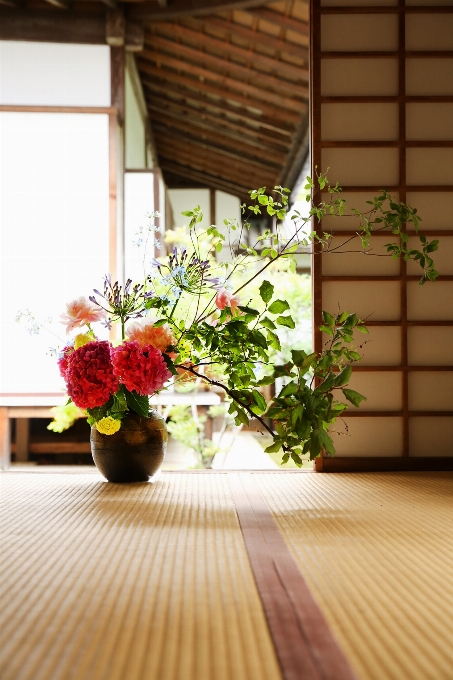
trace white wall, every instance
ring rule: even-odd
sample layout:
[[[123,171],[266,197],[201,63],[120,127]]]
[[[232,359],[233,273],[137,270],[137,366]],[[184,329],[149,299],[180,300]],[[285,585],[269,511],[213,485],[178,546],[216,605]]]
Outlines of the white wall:
[[[126,68],[125,79],[125,165],[127,169],[142,169],[147,167],[145,125],[138,101],[132,83],[131,75],[128,68]]]

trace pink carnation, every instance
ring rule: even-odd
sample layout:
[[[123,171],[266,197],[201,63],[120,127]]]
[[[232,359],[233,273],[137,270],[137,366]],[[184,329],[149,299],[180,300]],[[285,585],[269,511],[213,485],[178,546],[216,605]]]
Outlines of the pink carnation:
[[[176,340],[167,324],[159,327],[155,327],[152,321],[148,321],[140,322],[136,322],[129,325],[126,331],[129,341],[137,341],[142,348],[148,344],[164,353],[170,345],[176,345]]]
[[[74,403],[81,409],[98,407],[106,403],[112,394],[118,390],[119,386],[118,378],[114,374],[110,356],[110,345],[106,340],[90,342],[67,355],[67,367],[65,377],[68,393]]]
[[[216,306],[221,310],[225,309],[225,307],[230,307],[233,314],[235,314],[236,309],[239,303],[239,297],[233,294],[228,290],[222,287],[217,294],[215,302]]]
[[[78,327],[82,327],[86,324],[99,321],[106,317],[106,313],[102,309],[82,296],[68,303],[66,307],[66,313],[61,315],[61,322],[67,325],[66,332],[67,333]]]
[[[150,345],[140,346],[139,341],[123,342],[120,346],[111,349],[111,355],[114,373],[129,391],[135,391],[142,395],[151,395],[162,388],[164,384],[171,376],[163,358],[162,352]]]

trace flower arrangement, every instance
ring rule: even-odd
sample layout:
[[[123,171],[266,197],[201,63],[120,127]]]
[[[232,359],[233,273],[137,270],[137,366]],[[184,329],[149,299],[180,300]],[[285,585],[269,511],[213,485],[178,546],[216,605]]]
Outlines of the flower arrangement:
[[[282,451],[282,464],[291,459],[300,467],[303,454],[313,459],[323,450],[333,456],[335,449],[332,437],[335,423],[349,403],[359,406],[366,397],[348,388],[353,365],[362,359],[353,333],[368,333],[364,320],[347,311],[323,312],[322,331],[329,337],[321,353],[292,350],[290,362],[274,364],[270,353],[280,348],[279,329],[290,330],[295,326],[288,301],[279,298],[274,286],[265,277],[266,269],[280,267],[296,271],[296,253],[310,248],[317,256],[339,250],[332,243],[332,234],[308,230],[311,219],[318,221],[327,216],[355,215],[357,222],[357,234],[364,256],[374,256],[371,240],[374,233],[386,230],[397,239],[386,245],[388,256],[415,260],[422,267],[421,285],[438,277],[430,254],[438,248],[438,240],[430,241],[420,234],[421,250],[409,249],[405,226],[410,222],[418,233],[419,218],[415,209],[396,201],[384,190],[371,203],[368,212],[348,211],[339,186],[331,186],[325,174],[319,174],[314,181],[307,177],[307,200],[313,202],[307,218],[296,212],[288,221],[288,190],[278,185],[268,194],[265,188],[250,191],[250,205],[242,205],[243,221],[226,220],[223,229],[213,225],[202,227],[203,216],[199,208],[182,213],[189,218],[189,246],[174,247],[170,255],[147,262],[147,246],[155,227],[151,225],[144,239],[142,233],[136,245],[143,250],[144,277],[141,283],[128,282],[123,286],[106,276],[102,293],[98,289],[87,300],[84,296],[68,304],[62,319],[68,332],[83,329],[61,352],[58,362],[71,402],[87,413],[89,423],[106,435],[115,434],[130,411],[146,417],[149,411],[149,396],[163,390],[170,378],[189,375],[224,390],[229,412],[237,424],[248,425],[254,418],[274,439],[267,452]],[[252,246],[248,237],[254,217],[264,213],[275,219],[275,227],[258,236]],[[98,339],[91,324],[100,322],[111,329],[115,323],[121,326],[121,340],[116,343]],[[247,296],[247,287],[258,278],[260,303],[252,307]],[[284,383],[280,392],[267,401],[262,390],[282,378]],[[223,263],[216,262],[215,253],[228,246],[231,260]],[[313,203],[315,191],[327,191],[330,200]]]

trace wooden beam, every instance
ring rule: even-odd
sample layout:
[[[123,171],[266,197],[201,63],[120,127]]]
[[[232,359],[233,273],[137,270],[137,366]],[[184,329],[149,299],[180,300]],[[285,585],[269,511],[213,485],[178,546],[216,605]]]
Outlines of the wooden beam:
[[[291,140],[287,137],[279,138],[269,134],[269,131],[258,128],[249,127],[240,121],[234,121],[230,119],[191,105],[184,102],[177,102],[173,99],[168,99],[160,96],[159,99],[148,98],[148,109],[157,113],[164,111],[172,111],[174,116],[185,117],[189,120],[201,124],[209,126],[205,129],[216,131],[221,131],[222,135],[228,136],[241,142],[245,141],[259,149],[276,151],[285,154],[288,150]]]
[[[143,85],[144,89],[151,90],[158,93],[160,102],[162,95],[166,95],[165,100],[177,103],[171,97],[173,95],[183,100],[184,104],[188,105],[188,100],[200,104],[207,109],[211,109],[226,114],[231,114],[238,121],[237,124],[244,130],[244,126],[239,121],[246,123],[247,128],[246,132],[263,134],[264,129],[278,134],[272,137],[275,141],[285,144],[288,138],[293,136],[294,132],[294,126],[288,126],[271,118],[267,118],[254,114],[247,110],[226,104],[224,100],[215,100],[211,97],[206,97],[201,94],[175,86],[170,83],[162,83],[143,78]],[[227,120],[231,123],[231,117]]]
[[[117,109],[120,123],[122,126],[125,115],[125,55],[123,47],[110,47],[111,57],[111,105]]]
[[[290,98],[277,93],[271,92],[264,88],[260,88],[196,65],[190,64],[185,61],[175,58],[170,57],[161,53],[145,50],[140,55],[140,64],[139,69],[146,71],[146,65],[149,60],[186,73],[219,83],[224,87],[234,90],[239,90],[241,94],[247,94],[257,99],[273,104],[277,107],[291,110],[301,114],[306,111],[306,105],[304,101]],[[226,90],[223,97],[227,98],[228,94]]]
[[[125,20],[123,8],[117,8],[107,11],[106,18],[106,43],[112,47],[120,47],[124,46],[125,40]]]
[[[88,13],[82,12],[63,13],[52,9],[44,10],[29,9],[24,7],[15,9],[4,8],[0,9],[0,40],[89,44],[106,45],[106,27],[105,10]],[[125,29],[125,45],[127,50],[138,51],[143,48],[144,38],[143,26],[134,22],[127,21]]]
[[[22,7],[23,3],[23,0],[0,0],[0,5],[13,8],[18,8]]]
[[[15,458],[16,462],[25,462],[28,460],[30,435],[29,434],[30,418],[18,418],[16,421],[16,435]]]
[[[260,7],[252,10],[251,13],[254,17],[268,22],[274,26],[276,25],[282,27],[282,28],[291,30],[303,35],[309,36],[309,26],[308,22],[301,21],[298,19],[276,12],[272,10]]]
[[[215,143],[211,144],[202,139],[193,138],[189,141],[204,149],[210,150],[219,155],[238,160],[244,164],[261,168],[265,167],[273,169],[278,173],[281,169],[281,163],[271,162],[266,157],[260,160],[256,157],[251,157],[242,153],[239,150],[227,149],[220,146]],[[167,119],[165,115],[162,116],[158,115],[151,119],[154,128],[157,133],[157,128],[156,124],[160,124],[164,126],[168,129],[168,134],[173,134],[172,130],[175,128],[187,133],[194,132],[192,127],[179,120]],[[181,135],[182,140],[188,139],[185,135]]]
[[[219,11],[238,9],[247,9],[262,5],[264,0],[174,0],[170,7],[164,6],[157,6],[147,3],[143,6],[136,4],[129,9],[130,16],[137,19],[155,20],[155,21],[176,19],[181,17],[190,16],[199,16],[213,13]]]
[[[261,44],[273,49],[286,53],[304,60],[308,62],[309,56],[309,52],[307,48],[298,44],[284,40],[258,30],[253,29],[217,16],[210,16],[200,20],[192,20],[196,25],[203,26],[207,29],[215,28],[227,32],[231,37],[238,36],[244,38],[254,44]]]
[[[186,88],[194,88],[197,95],[202,94],[211,94],[217,97],[223,102],[225,101],[236,102],[242,106],[252,108],[255,110],[255,115],[259,115],[256,112],[260,111],[265,115],[273,117],[277,126],[279,120],[288,123],[296,124],[300,123],[302,113],[306,111],[307,107],[303,104],[299,113],[269,104],[250,97],[224,88],[218,87],[198,78],[193,78],[159,66],[155,66],[148,62],[139,62],[138,67],[141,72],[142,82],[153,87],[158,87],[162,85],[165,88],[169,86],[175,89],[175,83]],[[193,98],[193,93],[189,90],[185,89],[184,96],[189,95]],[[152,81],[147,80],[147,74],[159,80]]]
[[[307,86],[303,86],[298,83],[281,79],[248,66],[244,66],[236,63],[189,46],[168,39],[154,34],[148,43],[145,37],[145,48],[143,55],[146,59],[150,53],[146,48],[149,47],[155,50],[156,46],[160,50],[166,50],[172,56],[180,55],[183,59],[189,59],[195,62],[200,62],[209,67],[219,70],[219,75],[222,75],[225,71],[232,75],[242,78],[251,79],[255,80],[260,79],[265,83],[266,89],[269,87],[273,88],[275,92],[285,92],[290,95],[294,95],[304,98],[308,98],[308,91]],[[307,71],[300,69],[307,75]]]
[[[281,164],[288,152],[288,146],[275,146],[270,139],[249,135],[247,129],[241,130],[241,124],[232,124],[226,119],[210,115],[199,109],[177,104],[171,101],[159,99],[155,104],[148,102],[148,109],[157,115],[161,114],[186,123],[196,130],[198,134],[202,134],[220,143],[232,144],[230,140],[237,141],[246,152],[255,153],[257,148],[266,152],[267,158],[272,159]]]
[[[159,23],[155,25],[155,30],[166,32],[173,36],[179,36],[194,41],[199,46],[203,48],[207,47],[221,51],[226,54],[238,57],[253,64],[253,70],[256,71],[255,65],[261,66],[265,69],[282,72],[286,74],[294,76],[297,80],[302,80],[308,83],[309,71],[301,66],[296,65],[253,51],[202,32],[174,23]],[[150,39],[151,45],[155,39],[154,34]]]

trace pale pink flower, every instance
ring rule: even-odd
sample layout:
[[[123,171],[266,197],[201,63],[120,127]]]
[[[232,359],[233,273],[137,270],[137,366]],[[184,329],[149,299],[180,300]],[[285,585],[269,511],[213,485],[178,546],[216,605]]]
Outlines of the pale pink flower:
[[[67,325],[66,332],[67,333],[78,327],[82,327],[90,323],[99,321],[105,318],[106,314],[102,309],[82,296],[72,301],[66,305],[66,313],[61,315],[61,323],[66,324]]]
[[[155,327],[153,321],[149,320],[145,320],[141,322],[135,322],[128,326],[126,333],[129,341],[137,341],[141,347],[149,345],[164,353],[170,345],[176,345],[176,339],[173,335],[171,330],[167,324],[161,326]]]
[[[239,303],[239,297],[235,295],[230,291],[222,287],[217,294],[216,298],[215,303],[218,309],[222,310],[226,307],[230,307],[234,316],[237,307]]]

